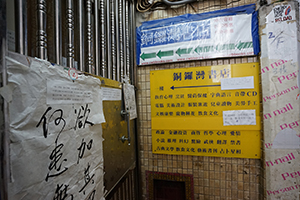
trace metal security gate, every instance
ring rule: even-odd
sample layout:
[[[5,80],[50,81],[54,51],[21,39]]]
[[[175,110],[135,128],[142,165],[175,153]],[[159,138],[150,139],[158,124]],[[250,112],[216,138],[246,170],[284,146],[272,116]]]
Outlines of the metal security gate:
[[[119,0],[115,1],[109,0],[66,0],[62,1],[58,0],[53,1],[41,0],[15,0],[15,3],[9,1],[8,6],[9,11],[14,10],[15,16],[14,22],[7,27],[8,31],[13,38],[9,41],[16,44],[9,45],[9,50],[15,51],[30,56],[48,60],[51,62],[68,67],[74,67],[81,71],[118,81],[120,82],[124,76],[132,76],[133,72],[134,56],[133,52],[134,30],[134,4],[129,0]],[[13,11],[7,14],[12,15]]]
[[[52,0],[21,0],[9,1],[1,0],[2,15],[6,13],[7,34],[6,39],[8,51],[16,52],[31,57],[35,57],[70,68],[76,68],[78,72],[98,77],[104,87],[121,89],[125,79],[135,86],[135,63],[134,56],[135,50],[134,46],[135,24],[135,9],[133,0]],[[135,120],[126,121],[126,116],[122,116],[121,112],[124,108],[124,99],[117,101],[106,101],[103,105],[104,114],[108,117],[103,125],[104,173],[105,171],[104,182],[107,199],[137,199],[137,176],[136,125]],[[5,158],[7,137],[3,137],[1,145],[1,161],[4,167],[1,171],[5,175],[1,178],[4,182],[1,193],[1,199],[7,199],[6,191],[7,179],[9,169]],[[122,136],[127,136],[127,131],[130,131],[131,137],[130,146],[128,141],[121,140]],[[112,122],[116,126],[109,126]]]

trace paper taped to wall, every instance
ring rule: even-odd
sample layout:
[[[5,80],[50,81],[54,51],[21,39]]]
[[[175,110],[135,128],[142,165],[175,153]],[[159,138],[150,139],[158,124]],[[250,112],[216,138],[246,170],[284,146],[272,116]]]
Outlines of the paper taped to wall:
[[[229,90],[246,89],[254,89],[254,77],[252,76],[250,76],[248,77],[229,78],[221,79],[221,90]]]
[[[121,101],[122,95],[122,91],[121,89],[113,88],[106,87],[102,87],[101,89],[103,94],[103,101]]]
[[[126,111],[130,113],[130,120],[137,118],[137,114],[136,103],[135,93],[134,86],[128,83],[124,83],[123,85],[124,97]]]
[[[25,199],[80,199],[84,200],[91,199],[104,199],[102,131],[101,123],[105,121],[103,113],[99,79],[83,75],[79,76],[75,83],[69,78],[67,70],[60,66],[52,66],[50,62],[27,58],[30,62],[30,67],[19,64],[8,58],[7,66],[8,76],[8,83],[13,85],[12,90],[12,100],[9,104],[10,162],[10,169],[11,181],[8,185],[8,199],[14,200]],[[88,91],[89,99],[84,97],[72,101],[71,91],[82,91]],[[64,98],[57,100],[53,98],[52,94],[61,94]],[[60,91],[54,91],[54,87],[62,87]]]
[[[235,125],[256,125],[256,117],[255,110],[231,110],[227,111],[223,111],[223,124],[224,126]]]
[[[55,81],[49,80],[47,82],[47,104],[66,104],[81,103],[85,103],[89,104],[93,102],[91,89],[84,87],[83,85],[76,82],[56,80]]]

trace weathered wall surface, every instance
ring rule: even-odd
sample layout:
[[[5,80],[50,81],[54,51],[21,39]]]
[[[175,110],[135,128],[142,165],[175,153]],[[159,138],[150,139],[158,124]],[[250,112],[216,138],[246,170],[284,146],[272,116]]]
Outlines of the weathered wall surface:
[[[299,158],[300,139],[299,136],[299,92],[297,80],[299,69],[298,61],[299,57],[298,3],[293,1],[289,1],[261,7],[259,15],[260,17],[261,52],[261,66],[262,88],[263,106],[264,128],[264,135],[266,186],[266,193],[267,199],[299,199]]]

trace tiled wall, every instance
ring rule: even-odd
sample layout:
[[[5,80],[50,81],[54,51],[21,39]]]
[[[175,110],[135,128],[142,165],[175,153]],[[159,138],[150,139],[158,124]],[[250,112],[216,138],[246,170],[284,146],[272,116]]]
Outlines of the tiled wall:
[[[246,57],[244,58],[222,59],[180,63],[176,63],[160,65],[138,67],[138,92],[137,96],[138,100],[138,108],[139,120],[138,124],[139,158],[140,165],[141,183],[143,199],[147,199],[146,171],[192,174],[194,179],[194,196],[195,200],[199,199],[204,200],[220,200],[218,199],[235,200],[244,199],[257,200],[263,198],[263,178],[261,160],[255,159],[222,158],[218,157],[183,156],[184,155],[161,155],[152,153],[151,130],[151,113],[150,90],[150,71],[186,67],[205,66],[231,64],[254,62],[258,62],[257,57]]]
[[[138,103],[138,111],[139,119],[138,123],[139,159],[140,171],[141,177],[140,177],[142,192],[142,199],[147,199],[146,171],[164,172],[173,173],[192,174],[194,179],[194,196],[195,200],[199,199],[204,200],[217,200],[221,199],[232,200],[248,199],[253,200],[264,199],[264,178],[261,160],[255,159],[222,158],[218,157],[185,156],[181,155],[161,155],[152,153],[151,128],[151,113],[150,90],[150,71],[155,70],[171,69],[176,68],[202,66],[233,64],[252,62],[258,62],[258,58],[254,56],[252,57],[235,58],[227,59],[205,60],[192,62],[174,63],[169,64],[138,67],[137,72],[138,81],[137,82],[138,91],[137,95]],[[146,20],[151,20],[170,17],[188,13],[199,13],[244,5],[257,2],[253,1],[228,1],[201,1],[175,9],[171,9],[166,11],[156,11],[144,16]]]

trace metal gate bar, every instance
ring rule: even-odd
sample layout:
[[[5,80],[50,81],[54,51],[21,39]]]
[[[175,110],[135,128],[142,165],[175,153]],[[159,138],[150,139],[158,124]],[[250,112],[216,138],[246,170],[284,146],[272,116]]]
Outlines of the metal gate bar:
[[[54,54],[55,63],[59,64],[60,66],[62,63],[62,33],[61,16],[61,1],[59,0],[55,0],[54,3],[54,19],[55,17],[54,24],[54,44],[55,42],[54,49]]]
[[[126,20],[125,24],[126,36],[126,74],[129,78],[129,74],[131,72],[129,71],[130,67],[130,44],[129,46],[130,40],[129,35],[130,31],[129,29],[130,25],[129,20],[129,5],[128,1],[125,1],[126,4],[125,9],[125,14]]]
[[[130,37],[134,37],[133,33],[134,7],[133,3],[128,0],[76,0],[66,0],[62,1],[58,0],[51,1],[43,0],[15,0],[16,16],[16,39],[16,51],[23,54],[41,58],[60,65],[64,65],[68,67],[77,67],[78,70],[87,72],[114,80],[121,81],[123,77],[132,74],[134,59],[133,60],[134,40]],[[30,16],[28,17],[37,22],[30,27],[27,27],[27,11]],[[35,14],[30,10],[33,6],[37,9]],[[32,37],[32,33],[36,33],[36,37]],[[27,41],[31,42],[27,47]],[[74,45],[78,39],[78,44]],[[29,34],[27,39],[27,30]],[[49,5],[49,10],[46,9]]]
[[[115,53],[116,59],[116,78],[113,80],[120,81],[120,34],[119,25],[120,27],[119,20],[119,9],[120,5],[119,4],[119,0],[116,0],[115,3],[115,35],[116,55]]]
[[[67,18],[67,35],[68,39],[67,48],[67,65],[69,68],[73,68],[74,66],[74,9],[73,0],[67,0],[67,8],[66,12]]]
[[[15,32],[16,36],[15,38],[18,38],[18,40],[16,40],[16,52],[20,53],[21,54],[27,55],[27,42],[26,38],[27,34],[26,35],[27,27],[27,20],[26,1],[22,0],[15,0],[15,15],[16,33]]]
[[[87,18],[87,51],[88,55],[87,56],[87,60],[88,72],[92,74],[95,74],[94,60],[93,55],[93,32],[92,15],[92,4],[91,0],[86,0],[86,4]]]
[[[81,71],[85,71],[84,62],[85,57],[84,56],[85,49],[84,46],[84,21],[83,19],[84,15],[83,0],[78,0],[78,17],[79,35],[79,70]]]
[[[136,194],[134,185],[135,183],[135,175],[136,169],[132,169],[134,170],[129,170],[127,174],[122,178],[117,186],[107,195],[106,200],[135,200],[136,198]]]
[[[107,78],[107,70],[106,53],[106,46],[107,48],[106,41],[106,33],[105,35],[106,30],[105,17],[106,14],[105,9],[105,2],[107,1],[101,0],[100,1],[100,20],[101,26],[100,24],[101,32],[101,41],[100,39],[101,47],[101,72],[100,72],[103,77]]]
[[[116,38],[115,21],[115,0],[111,0],[111,18],[111,25],[110,23],[111,31],[111,46],[112,64],[112,79],[115,80],[116,80],[117,73],[116,69],[117,65],[116,56]]]
[[[44,0],[38,0],[37,9],[37,26],[38,30],[37,31],[37,57],[41,58],[42,59],[47,60],[47,42],[46,23],[46,1]],[[22,31],[20,30],[19,30],[20,32]],[[22,27],[21,28],[22,30]]]
[[[95,0],[94,3],[94,17],[95,33],[94,39],[95,41],[95,74],[99,76],[100,74],[100,70],[99,55],[100,57],[99,48],[99,21],[98,23],[99,15],[99,0]]]

